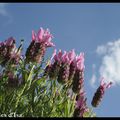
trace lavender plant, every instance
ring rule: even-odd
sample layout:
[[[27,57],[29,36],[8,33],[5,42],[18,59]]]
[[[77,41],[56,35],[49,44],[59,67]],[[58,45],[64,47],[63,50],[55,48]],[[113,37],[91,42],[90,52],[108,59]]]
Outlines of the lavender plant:
[[[23,43],[22,39],[20,45],[17,49],[15,40],[12,36],[3,42],[0,42],[0,115],[9,117],[9,113],[14,113],[23,117],[94,117],[96,116],[92,109],[87,106],[87,97],[85,96],[84,83],[84,72],[85,68],[84,61],[84,53],[76,54],[74,49],[70,51],[65,51],[59,50],[57,54],[56,48],[54,51],[51,59],[45,60],[45,54],[48,47],[53,47],[55,46],[52,40],[53,37],[49,30],[45,30],[41,27],[37,34],[32,30],[32,40],[26,51],[25,55],[22,55]],[[102,83],[101,84],[94,96],[92,102],[93,107],[97,107],[101,101],[104,94],[106,88],[110,87],[112,83]]]

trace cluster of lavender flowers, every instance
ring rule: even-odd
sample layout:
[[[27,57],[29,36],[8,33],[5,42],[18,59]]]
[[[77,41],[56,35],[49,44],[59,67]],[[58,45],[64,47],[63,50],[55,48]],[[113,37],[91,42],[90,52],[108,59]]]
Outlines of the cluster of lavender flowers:
[[[84,86],[84,68],[85,70],[84,61],[84,53],[80,53],[79,55],[76,55],[74,49],[68,52],[60,50],[59,50],[57,55],[56,50],[57,49],[55,49],[53,54],[51,58],[51,63],[46,67],[45,72],[50,78],[51,79],[55,79],[59,82],[57,83],[63,84],[67,83],[68,84],[72,87],[72,91],[77,95],[76,98],[76,107],[74,113],[74,117],[83,117],[83,115],[88,109],[86,102],[85,93],[83,86]]]
[[[17,77],[16,76],[12,70],[13,69],[19,64],[20,59],[24,58],[23,57],[21,54],[22,48],[22,43],[17,49],[16,44],[16,40],[12,37],[11,37],[6,40],[2,42],[0,42],[0,65],[4,66],[8,64],[9,65],[11,65],[10,70],[7,70],[4,72],[5,74],[8,78],[8,85],[11,86],[15,86],[13,87],[20,85],[18,84],[22,81],[21,78]],[[41,27],[37,34],[33,31],[32,32],[32,40],[25,54],[25,63],[34,62],[38,63],[40,64],[42,60],[43,56],[44,57],[46,50],[47,46],[48,47],[56,46],[51,42],[51,40],[53,37],[50,33],[49,29],[45,30],[42,28]],[[1,75],[1,78],[3,78],[3,75]]]
[[[84,71],[85,67],[84,62],[84,53],[80,53],[79,55],[76,55],[74,49],[68,52],[64,51],[63,53],[62,50],[59,50],[57,55],[57,50],[55,49],[51,58],[51,62],[49,63],[45,69],[45,73],[50,79],[54,79],[58,81],[58,83],[63,84],[67,83],[68,84],[71,86],[72,86],[72,90],[76,95],[76,107],[74,113],[74,117],[83,117],[85,112],[89,110],[86,103],[87,99],[85,96],[84,85]],[[91,103],[93,107],[97,107],[101,101],[105,92],[106,88],[110,88],[112,84],[112,82],[108,83],[108,84],[104,82],[103,78],[101,81],[102,81],[100,85],[95,93],[93,97],[93,99]]]
[[[51,58],[50,63],[46,66],[44,74],[46,76],[50,78],[48,79],[54,80],[52,79],[57,80],[58,83],[63,85],[66,84],[72,89],[72,92],[76,94],[76,104],[73,117],[83,117],[85,112],[89,110],[86,103],[87,99],[85,96],[84,85],[84,72],[85,68],[84,61],[84,53],[81,52],[79,55],[76,54],[74,49],[68,52],[66,51],[59,50],[57,54],[57,50],[55,49]],[[32,40],[25,54],[25,63],[29,64],[29,62],[41,64],[41,63],[43,59],[47,48],[55,46],[51,41],[53,37],[49,30],[45,30],[42,28],[41,27],[37,34],[33,31],[32,32]],[[21,47],[17,48],[15,44],[15,39],[12,37],[9,38],[3,42],[0,43],[0,63],[3,67],[4,66],[9,62],[14,66],[18,64],[20,60],[21,56]],[[105,83],[103,79],[102,78],[101,83],[94,95],[91,103],[93,107],[97,107],[101,101],[106,89],[110,87],[112,83]],[[6,71],[6,73],[8,77],[8,84],[11,86],[15,86],[21,83],[19,83],[19,82],[12,71]],[[2,77],[1,75],[0,78]]]
[[[62,50],[59,50],[57,55],[56,50],[57,49],[55,49],[53,54],[51,58],[51,62],[49,63],[45,69],[45,73],[51,78],[49,79],[57,79],[58,82],[62,84],[67,83],[68,81],[68,83],[72,81],[74,85],[73,86],[73,91],[77,93],[77,90],[78,90],[79,93],[79,88],[80,90],[81,86],[77,86],[80,81],[81,81],[81,83],[83,82],[83,78],[84,66],[84,53],[80,53],[80,55],[76,55],[74,49],[68,52],[64,51],[63,53]],[[72,80],[73,79],[75,80]]]
[[[0,79],[4,79],[2,78],[7,77],[8,79],[7,86],[10,87],[16,87],[18,86],[20,81],[15,75],[13,71],[13,69],[15,69],[19,63],[19,62],[21,58],[21,52],[22,48],[21,44],[17,49],[15,42],[16,43],[15,39],[12,37],[11,37],[6,40],[2,42],[0,42],[0,64],[1,66],[6,68],[5,70],[0,73],[1,75],[0,74]]]

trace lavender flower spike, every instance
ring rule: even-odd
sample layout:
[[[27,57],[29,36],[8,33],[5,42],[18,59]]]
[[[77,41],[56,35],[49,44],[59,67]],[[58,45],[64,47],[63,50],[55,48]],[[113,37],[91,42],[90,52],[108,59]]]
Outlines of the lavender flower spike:
[[[26,63],[31,62],[41,63],[46,51],[47,47],[51,47],[55,46],[51,41],[53,37],[51,33],[50,35],[50,31],[48,30],[49,29],[45,30],[42,28],[40,28],[37,34],[33,31],[32,32],[32,41],[27,49],[25,56],[26,56]]]
[[[80,53],[80,55],[78,56],[76,56],[76,60],[75,65],[76,65],[75,74],[74,75],[72,85],[73,83],[72,89],[74,93],[79,93],[83,86],[84,78],[84,67],[85,69],[84,62],[84,53]]]
[[[73,116],[76,117],[83,117],[84,113],[88,111],[89,110],[86,103],[87,99],[86,97],[85,99],[85,93],[86,92],[82,91],[76,96],[76,105]]]
[[[100,103],[101,102],[106,89],[111,87],[112,83],[112,82],[107,83],[109,84],[105,83],[104,78],[102,78],[100,84],[100,85],[94,95],[91,103],[93,107],[97,107]]]

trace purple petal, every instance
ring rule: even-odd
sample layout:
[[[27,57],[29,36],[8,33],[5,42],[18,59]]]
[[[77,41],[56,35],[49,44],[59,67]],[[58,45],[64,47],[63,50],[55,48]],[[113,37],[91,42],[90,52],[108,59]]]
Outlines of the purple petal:
[[[68,56],[70,60],[71,63],[75,57],[75,50],[74,49],[68,53]]]
[[[40,30],[39,30],[37,35],[39,43],[40,41],[41,43],[43,38],[44,32],[44,31],[42,27],[41,26]]]
[[[32,41],[35,41],[36,39],[36,35],[34,31],[32,29]]]
[[[106,88],[110,88],[111,87],[113,83],[111,82],[109,82],[106,87]]]

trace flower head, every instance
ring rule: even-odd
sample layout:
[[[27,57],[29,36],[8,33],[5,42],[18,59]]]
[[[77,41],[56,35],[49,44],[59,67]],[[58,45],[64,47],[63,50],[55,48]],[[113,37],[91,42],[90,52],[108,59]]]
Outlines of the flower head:
[[[86,97],[85,99],[85,93],[86,92],[82,91],[76,96],[76,105],[74,113],[74,117],[83,117],[84,113],[88,111],[89,110],[86,103],[87,99]]]
[[[101,80],[100,84],[101,88],[105,90],[106,89],[111,87],[112,83],[113,82],[106,83],[104,77],[102,77]]]
[[[40,28],[37,34],[33,31],[32,32],[32,41],[27,49],[26,53],[25,57],[26,55],[26,63],[30,62],[34,62],[41,63],[46,51],[47,47],[51,47],[55,46],[51,41],[53,37],[52,34],[51,35],[49,29],[45,30],[42,28]]]
[[[75,70],[73,78],[73,80],[72,85],[73,83],[72,89],[74,93],[79,93],[83,86],[84,78],[84,67],[85,69],[84,62],[84,53],[80,53],[79,57],[78,55],[76,56],[74,61],[73,66],[75,66]]]
[[[76,68],[80,70],[83,70],[85,68],[84,63],[84,53],[80,53],[80,55],[78,56],[76,56]]]
[[[68,58],[70,59],[70,63],[73,61],[76,56],[75,51],[73,48],[69,53],[68,51]]]
[[[13,37],[9,37],[8,39],[4,41],[4,44],[7,46],[13,46],[15,42],[15,39]]]
[[[101,102],[106,89],[111,87],[112,83],[113,82],[105,83],[104,78],[102,78],[100,84],[100,85],[96,91],[94,95],[91,103],[93,107],[97,107],[100,103]]]
[[[44,30],[42,27],[41,27],[38,32],[37,35],[33,30],[32,33],[32,41],[38,42],[44,44],[45,44],[46,47],[50,47],[55,46],[51,41],[53,37],[52,34],[51,35],[49,29]]]
[[[8,64],[8,60],[11,64],[15,64],[14,65],[19,62],[20,55],[21,49],[19,49],[19,53],[18,55],[17,49],[15,43],[15,39],[13,37],[9,37],[8,39],[3,42],[0,43],[0,61],[2,66],[4,66],[7,62]]]
[[[53,79],[57,77],[60,67],[61,63],[61,59],[60,59],[62,55],[62,51],[60,50],[59,50],[57,55],[57,51],[55,48],[49,63],[46,67],[45,70],[45,75],[47,73],[51,80],[52,79]]]

